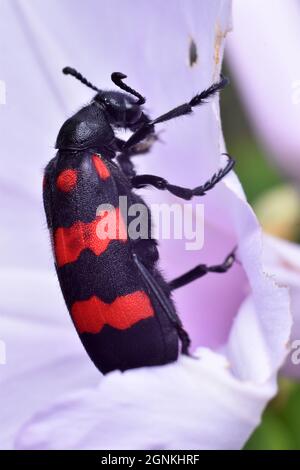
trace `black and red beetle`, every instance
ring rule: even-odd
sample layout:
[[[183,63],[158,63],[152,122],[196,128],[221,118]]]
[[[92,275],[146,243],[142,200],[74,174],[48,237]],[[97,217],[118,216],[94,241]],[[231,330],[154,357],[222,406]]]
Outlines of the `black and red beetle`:
[[[190,271],[168,283],[159,272],[157,265],[159,257],[156,241],[149,235],[148,239],[134,239],[130,237],[119,206],[119,196],[127,196],[128,204],[145,203],[133,190],[149,185],[161,190],[166,190],[179,197],[188,200],[195,196],[202,196],[213,187],[232,169],[234,162],[228,155],[228,164],[203,185],[192,189],[172,185],[162,177],[151,175],[136,175],[131,157],[148,151],[156,139],[155,128],[156,124],[191,113],[193,107],[200,105],[228,84],[225,77],[188,101],[152,121],[143,108],[146,99],[124,83],[125,75],[121,73],[112,73],[112,82],[126,92],[99,90],[74,69],[67,67],[62,72],[72,75],[97,92],[91,103],[85,106],[63,124],[56,141],[57,154],[46,167],[44,178],[44,205],[54,251],[56,269],[64,298],[76,329],[87,352],[98,369],[104,373],[117,369],[124,370],[132,368],[165,364],[177,360],[179,352],[189,354],[190,340],[175,309],[171,296],[172,291],[210,272],[226,272],[232,265],[235,259],[234,252],[230,253],[222,264],[214,266],[199,265]],[[116,237],[98,237],[97,224],[106,217],[113,217],[117,224]],[[127,128],[133,132],[127,142],[117,138],[114,131],[118,128]],[[112,209],[99,214],[96,209],[103,204],[109,204]]]

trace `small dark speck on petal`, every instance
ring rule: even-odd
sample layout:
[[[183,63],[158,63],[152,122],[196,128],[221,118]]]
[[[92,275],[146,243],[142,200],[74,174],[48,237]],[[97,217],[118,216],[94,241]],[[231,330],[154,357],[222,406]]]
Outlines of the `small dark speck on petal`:
[[[189,63],[190,67],[192,67],[196,64],[198,59],[197,46],[193,38],[190,38],[189,51]]]

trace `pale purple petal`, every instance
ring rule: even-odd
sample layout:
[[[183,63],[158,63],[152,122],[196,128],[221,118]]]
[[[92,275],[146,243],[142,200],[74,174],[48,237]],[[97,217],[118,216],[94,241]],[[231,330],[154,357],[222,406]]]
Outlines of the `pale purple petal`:
[[[38,414],[29,426],[25,426],[16,442],[17,448],[36,449],[198,449],[239,449],[248,438],[250,432],[259,422],[264,403],[275,391],[275,383],[269,382],[260,387],[250,382],[242,382],[232,375],[229,364],[220,356],[205,349],[199,349],[199,360],[181,357],[178,363],[160,367],[147,368],[129,371],[125,373],[115,372],[106,377],[99,386],[88,391],[81,391],[69,396],[66,401],[57,402],[53,407]]]
[[[65,307],[61,297],[57,295],[57,281],[53,273],[39,270],[11,269],[0,269],[0,281],[5,297],[0,298],[1,321],[0,330],[0,339],[5,343],[6,357],[6,363],[0,366],[0,395],[1,411],[0,444],[1,449],[11,448],[17,431],[23,422],[28,419],[40,408],[49,405],[65,393],[79,387],[90,386],[99,381],[99,373],[88,359],[65,311]]]
[[[268,149],[270,156],[289,177],[299,182],[300,176],[300,144],[299,133],[300,111],[300,63],[299,54],[300,32],[300,6],[298,0],[267,0],[263,2],[256,0],[233,1],[233,13],[234,33],[230,36],[227,47],[229,63],[254,128]]]
[[[299,359],[300,355],[300,281],[300,249],[299,245],[266,235],[264,238],[264,256],[265,264],[275,277],[276,281],[282,285],[289,287],[291,302],[291,310],[293,318],[293,322],[292,333],[289,346],[291,351],[281,372],[285,375],[300,379],[300,363]]]

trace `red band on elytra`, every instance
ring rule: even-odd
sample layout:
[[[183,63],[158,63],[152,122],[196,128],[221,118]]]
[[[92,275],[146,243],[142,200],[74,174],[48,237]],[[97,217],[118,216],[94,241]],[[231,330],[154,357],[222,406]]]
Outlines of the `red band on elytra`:
[[[154,312],[148,295],[142,291],[136,291],[136,292],[122,296],[117,297],[111,304],[107,304],[97,297],[94,296],[87,300],[83,301],[78,301],[73,304],[71,310],[71,314],[77,330],[80,333],[98,333],[107,324],[117,329],[122,330],[129,328],[133,325],[141,320],[154,316]]]
[[[77,260],[83,250],[90,249],[94,254],[98,256],[106,250],[111,240],[119,240],[125,242],[127,239],[127,231],[119,207],[111,211],[106,211],[96,217],[96,219],[89,223],[85,223],[81,221],[75,222],[72,226],[67,228],[63,227],[59,227],[54,234],[54,243],[56,260],[59,267]]]

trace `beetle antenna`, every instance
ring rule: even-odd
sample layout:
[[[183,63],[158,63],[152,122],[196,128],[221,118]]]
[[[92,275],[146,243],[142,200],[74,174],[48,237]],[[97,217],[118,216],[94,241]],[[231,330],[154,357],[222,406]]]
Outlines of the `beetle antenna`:
[[[69,67],[64,67],[66,68],[63,68],[62,72],[67,75],[71,75],[77,79],[82,83],[95,91],[100,92],[100,90],[90,82],[81,74],[73,68]]]
[[[138,92],[127,85],[122,81],[124,79],[128,77],[124,74],[120,72],[115,72],[111,74],[111,79],[115,85],[127,92],[137,97],[138,99],[139,100],[135,103],[138,105],[142,105],[145,103],[146,99],[140,94]]]

